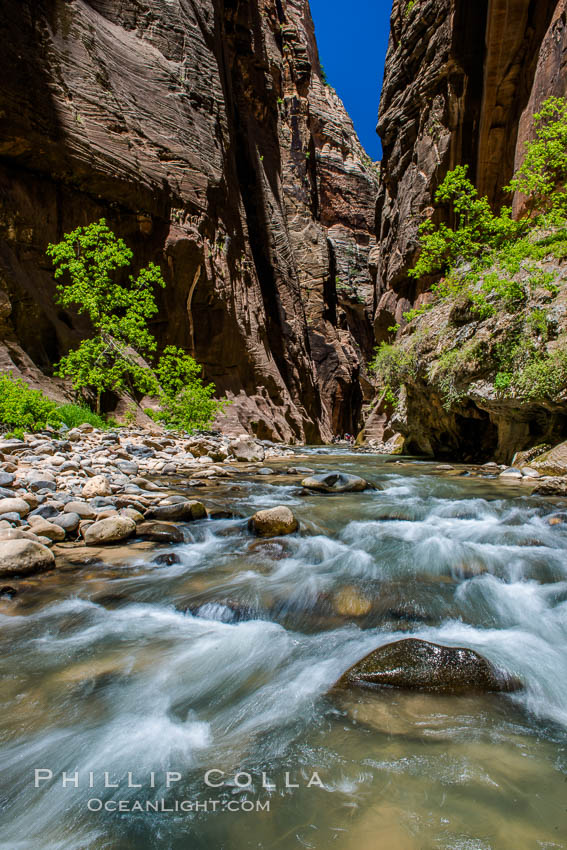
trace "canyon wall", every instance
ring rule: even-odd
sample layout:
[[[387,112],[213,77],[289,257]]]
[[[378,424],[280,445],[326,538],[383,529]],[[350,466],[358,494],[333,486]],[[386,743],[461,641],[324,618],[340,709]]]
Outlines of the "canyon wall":
[[[426,215],[438,220],[440,212],[433,213],[435,191],[449,170],[460,164],[469,164],[469,175],[481,193],[497,206],[507,200],[501,189],[510,179],[531,133],[531,115],[549,94],[564,94],[567,87],[565,61],[567,53],[565,0],[480,0],[472,5],[468,0],[394,0],[378,130],[382,140],[383,152],[376,222],[378,243],[376,333],[379,340],[387,338],[389,327],[402,320],[403,313],[420,302],[431,281],[416,282],[406,274],[417,258],[419,225]]]
[[[322,80],[308,0],[54,0],[26,0],[1,4],[0,34],[4,48],[4,76],[0,98],[0,366],[57,395],[68,389],[46,379],[59,357],[89,331],[82,318],[55,305],[53,276],[44,248],[68,231],[104,216],[133,249],[138,267],[152,260],[161,265],[167,285],[159,297],[160,312],[151,326],[160,346],[176,343],[202,362],[205,376],[232,399],[223,427],[273,439],[320,441],[358,425],[364,398],[372,394],[364,365],[372,349],[373,284],[367,261],[372,248],[377,171],[363,151],[339,97]]]
[[[490,349],[506,331],[506,316],[482,323],[458,314],[445,316],[442,306],[404,330],[403,313],[427,300],[433,278],[416,281],[407,275],[418,257],[418,225],[429,216],[437,223],[445,213],[434,206],[434,193],[448,171],[458,164],[468,164],[470,178],[496,209],[512,200],[516,213],[521,212],[522,198],[508,198],[502,190],[522,160],[525,142],[533,137],[533,115],[548,96],[567,94],[567,21],[565,0],[481,0],[473,4],[465,0],[394,0],[378,128],[383,146],[376,219],[377,247],[374,253],[376,288],[375,334],[378,341],[393,339],[392,326],[402,324],[396,338],[402,348],[411,349],[413,333],[430,334],[433,342],[416,345],[419,355],[415,381],[408,384],[396,413],[382,401],[372,415],[379,426],[377,436],[399,430],[405,437],[406,450],[456,458],[465,456],[509,462],[515,452],[540,441],[564,439],[567,434],[567,403],[525,404],[513,398],[504,400],[487,381],[492,359],[487,355],[484,362],[463,370],[462,380],[476,381],[474,390],[464,389],[460,401],[447,410],[431,376],[442,351],[479,340]],[[562,280],[563,268],[551,268],[558,280]],[[442,340],[435,333],[447,325]],[[562,330],[564,323],[561,315],[555,323]]]

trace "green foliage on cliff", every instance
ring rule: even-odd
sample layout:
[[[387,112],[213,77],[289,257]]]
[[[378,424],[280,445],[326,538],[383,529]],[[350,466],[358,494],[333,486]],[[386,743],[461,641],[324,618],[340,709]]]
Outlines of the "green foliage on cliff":
[[[71,404],[60,405],[47,397],[40,391],[31,389],[23,380],[4,375],[0,377],[0,422],[3,426],[13,429],[19,437],[26,431],[31,432],[44,429],[49,426],[56,428],[65,425],[71,428],[88,421],[95,427],[101,428],[108,427],[106,423],[100,417],[83,407]]]
[[[564,98],[551,97],[545,101],[539,112],[534,115],[535,139],[526,145],[526,154],[523,162],[506,189],[526,196],[528,209],[547,216],[549,221],[558,224],[563,222],[567,214],[567,189],[565,185],[567,178],[567,102]]]
[[[496,249],[527,231],[529,225],[524,221],[517,222],[512,217],[511,208],[505,206],[498,215],[493,214],[487,198],[479,198],[477,191],[467,175],[469,166],[459,166],[449,172],[437,190],[435,197],[436,203],[449,206],[455,225],[449,226],[443,223],[436,225],[429,219],[422,223],[419,229],[421,252],[415,267],[409,273],[411,277],[420,278],[427,275],[448,272],[460,263],[475,261],[490,249]]]
[[[556,319],[550,325],[549,303],[553,302],[566,278],[556,266],[567,258],[567,100],[550,97],[534,117],[535,139],[527,143],[525,159],[506,189],[525,194],[524,215],[515,221],[508,205],[495,214],[486,198],[480,198],[463,165],[449,172],[435,194],[435,202],[446,209],[448,224],[426,220],[419,228],[421,253],[410,276],[420,278],[443,275],[431,288],[432,300],[405,314],[404,319],[422,331],[427,328],[436,336],[436,343],[417,353],[417,360],[430,363],[421,375],[441,393],[447,409],[463,398],[475,377],[488,375],[497,394],[533,401],[555,399],[567,389],[567,335],[557,337]],[[383,386],[396,388],[415,379],[405,367],[409,349],[416,360],[416,343],[404,333],[394,344],[378,349],[372,365]],[[499,341],[478,343],[467,334],[468,343],[455,344],[455,326],[508,316],[499,332]],[[444,328],[425,318],[429,311],[446,303],[452,308],[443,320]]]
[[[162,408],[156,416],[165,426],[193,430],[207,426],[227,402],[213,399],[215,388],[213,384],[203,385],[200,375],[201,367],[180,349],[168,347],[153,369],[146,359],[154,355],[158,345],[149,328],[149,321],[158,311],[154,291],[165,286],[159,267],[152,262],[135,276],[124,273],[130,266],[134,253],[108,228],[106,220],[102,219],[85,227],[80,227],[65,236],[61,242],[49,245],[47,251],[55,267],[58,303],[67,308],[72,307],[89,318],[94,334],[62,358],[56,368],[57,375],[70,379],[77,394],[85,400],[94,395],[96,411],[100,413],[101,397],[104,391],[159,396]]]

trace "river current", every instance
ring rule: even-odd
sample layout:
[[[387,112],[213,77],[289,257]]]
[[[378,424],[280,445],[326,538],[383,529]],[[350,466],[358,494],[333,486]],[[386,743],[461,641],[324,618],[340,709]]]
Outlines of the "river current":
[[[226,850],[310,848],[352,850],[533,850],[567,847],[567,522],[549,523],[562,505],[526,494],[526,488],[481,477],[440,472],[430,463],[396,463],[384,457],[311,451],[307,457],[272,463],[273,477],[245,473],[201,494],[207,505],[238,514],[187,525],[187,543],[148,550],[118,563],[76,565],[30,582],[16,598],[0,602],[0,849],[5,850]],[[385,689],[379,693],[328,694],[331,686],[349,666],[376,647],[410,635],[443,644],[470,647],[526,682],[521,693],[452,697]],[[361,475],[382,489],[338,496],[302,495],[296,478],[279,473],[294,464]],[[246,518],[259,508],[287,504],[301,522],[301,533],[273,543],[257,542],[247,531]],[[176,554],[173,564],[159,555]]]

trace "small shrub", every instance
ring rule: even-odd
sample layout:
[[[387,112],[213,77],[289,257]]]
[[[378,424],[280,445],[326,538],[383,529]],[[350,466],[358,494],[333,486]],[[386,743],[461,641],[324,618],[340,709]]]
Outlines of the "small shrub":
[[[26,431],[37,431],[49,427],[59,428],[62,424],[72,429],[86,421],[98,428],[108,427],[102,418],[94,414],[86,408],[71,404],[60,405],[50,399],[40,391],[30,388],[23,380],[6,375],[0,377],[0,423],[21,432]]]
[[[180,349],[170,345],[165,349],[157,367],[156,372],[160,387],[159,397],[161,410],[153,414],[153,418],[162,423],[166,428],[182,429],[190,432],[208,428],[218,413],[225,409],[228,403],[226,399],[214,399],[215,384],[204,385],[200,377],[202,368],[195,360]]]

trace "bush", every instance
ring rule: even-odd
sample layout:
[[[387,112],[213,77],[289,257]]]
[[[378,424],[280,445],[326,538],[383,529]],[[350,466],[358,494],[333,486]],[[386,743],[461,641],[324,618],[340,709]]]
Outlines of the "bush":
[[[23,380],[6,375],[0,377],[0,424],[15,429],[21,434],[25,431],[36,431],[44,429],[50,426],[56,428],[65,425],[70,428],[78,425],[87,422],[98,428],[108,427],[105,421],[85,408],[73,404],[60,405],[50,399],[38,390],[31,389]]]
[[[161,410],[152,417],[169,428],[181,429],[191,432],[209,427],[215,416],[227,406],[227,400],[214,398],[215,386],[212,382],[205,386],[200,377],[202,369],[193,358],[174,346],[169,346],[164,351],[156,370],[160,388],[159,398]]]

